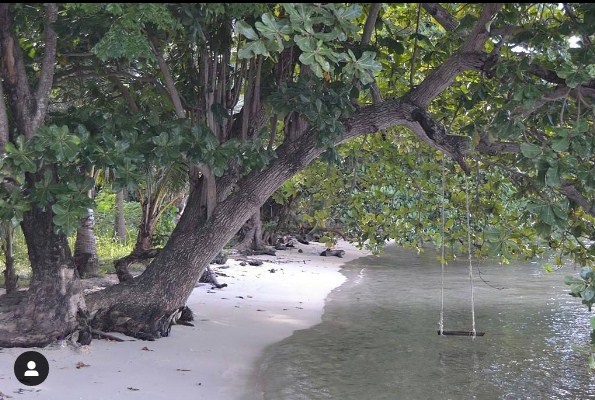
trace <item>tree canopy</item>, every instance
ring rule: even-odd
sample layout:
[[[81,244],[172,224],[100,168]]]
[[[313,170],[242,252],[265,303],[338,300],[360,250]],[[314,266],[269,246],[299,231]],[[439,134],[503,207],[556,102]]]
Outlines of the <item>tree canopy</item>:
[[[0,110],[1,179],[0,219],[21,222],[28,243],[35,284],[48,285],[53,273],[71,268],[69,252],[64,249],[64,235],[76,229],[92,201],[87,194],[94,185],[92,169],[112,170],[114,191],[146,185],[147,173],[171,166],[186,172],[190,194],[186,210],[162,253],[132,285],[119,285],[83,299],[72,290],[89,324],[146,338],[167,334],[172,311],[183,305],[195,281],[214,256],[271,195],[282,203],[299,191],[309,194],[310,221],[341,223],[360,242],[378,250],[389,239],[414,246],[446,240],[452,245],[465,241],[466,198],[470,198],[472,241],[478,253],[498,255],[503,261],[518,256],[534,256],[548,249],[556,250],[560,264],[568,257],[586,267],[573,284],[573,293],[590,306],[595,300],[594,128],[595,60],[593,45],[595,6],[585,3],[449,3],[279,3],[138,3],[70,3],[62,4],[0,4],[1,95]],[[16,324],[17,336],[6,336],[9,345],[35,328]],[[57,330],[74,330],[73,309],[63,315],[70,323]],[[33,229],[43,220],[44,243]],[[446,207],[443,238],[440,209]],[[40,301],[31,290],[29,305]],[[51,329],[40,336],[56,335]]]

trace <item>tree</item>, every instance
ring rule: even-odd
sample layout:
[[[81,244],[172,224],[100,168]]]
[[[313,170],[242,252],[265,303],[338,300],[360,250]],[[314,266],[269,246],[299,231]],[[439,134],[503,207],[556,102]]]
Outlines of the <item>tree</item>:
[[[81,30],[71,44],[79,54],[66,59],[61,69],[63,78],[84,76],[86,86],[102,89],[109,77],[116,77],[136,95],[140,113],[133,115],[115,109],[121,97],[114,97],[113,105],[69,114],[70,121],[62,127],[52,125],[38,137],[61,135],[66,142],[84,141],[86,145],[65,159],[57,151],[54,158],[62,173],[73,174],[72,170],[81,159],[109,165],[119,172],[115,184],[134,189],[142,179],[142,165],[181,162],[187,166],[190,192],[184,212],[163,250],[137,279],[89,295],[85,300],[92,326],[148,339],[168,335],[172,316],[182,307],[209,262],[284,182],[318,158],[339,161],[336,145],[380,131],[389,143],[411,131],[417,140],[453,159],[454,184],[458,186],[479,162],[524,189],[509,192],[517,200],[529,237],[542,234],[554,246],[563,246],[584,263],[592,262],[593,252],[583,240],[593,234],[592,107],[595,74],[592,68],[593,6],[585,4],[449,4],[374,4],[365,8],[349,4],[107,4],[69,5],[69,23]],[[425,167],[417,193],[437,188],[440,159],[432,151],[419,160]],[[22,153],[39,147],[32,133],[8,152],[6,166],[22,170]],[[59,232],[75,222],[75,209],[52,206],[55,215],[45,217]],[[436,216],[417,211],[418,222],[431,224]],[[506,225],[506,220],[492,214],[489,220],[498,230]],[[36,163],[27,174],[43,177]],[[591,303],[595,296],[585,289],[582,299]],[[16,345],[34,343],[29,334]],[[14,90],[4,76],[4,91]],[[15,345],[13,335],[0,345]],[[501,199],[508,193],[494,186]],[[36,201],[23,201],[34,209]]]
[[[43,125],[48,109],[53,78],[55,57],[57,46],[57,34],[53,28],[58,16],[58,7],[52,3],[36,8],[41,18],[26,20],[39,32],[43,32],[43,36],[23,37],[22,42],[17,35],[23,33],[15,21],[13,10],[16,6],[5,4],[0,5],[0,47],[3,56],[1,73],[6,101],[2,101],[5,111],[0,116],[4,118],[0,125],[5,129],[1,136],[8,139],[3,150],[14,156],[15,163],[5,170],[12,173],[4,176],[3,199],[13,202],[12,212],[4,215],[5,219],[19,218],[26,241],[33,274],[29,290],[25,292],[17,292],[4,296],[4,303],[12,307],[0,309],[1,333],[1,345],[22,346],[41,346],[77,329],[79,323],[77,319],[80,310],[86,310],[85,303],[65,234],[54,229],[54,218],[58,217],[62,208],[56,201],[37,202],[29,205],[22,197],[24,193],[15,189],[16,185],[21,184],[30,190],[43,186],[38,184],[42,182],[49,186],[58,182],[57,169],[50,164],[39,168],[33,163],[25,149],[25,140],[32,140]],[[26,69],[26,62],[32,61],[22,52],[21,43],[34,40],[40,41],[44,48],[43,58],[33,57],[40,73],[36,76],[31,76]],[[15,177],[13,172],[18,169],[23,172]],[[41,196],[41,191],[34,194]]]

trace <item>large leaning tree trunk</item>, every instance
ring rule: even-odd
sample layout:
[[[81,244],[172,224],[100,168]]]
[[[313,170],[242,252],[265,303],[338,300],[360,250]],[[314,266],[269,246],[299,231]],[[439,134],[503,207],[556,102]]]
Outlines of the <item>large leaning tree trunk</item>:
[[[11,293],[0,297],[0,347],[20,346],[25,347],[45,345],[57,339],[63,338],[76,330],[79,325],[79,317],[85,313],[86,307],[81,287],[65,234],[55,234],[51,206],[43,209],[34,206],[24,214],[21,224],[27,245],[32,274],[29,290]],[[46,3],[45,44],[45,53],[35,92],[30,88],[18,39],[11,31],[13,19],[11,11],[12,4],[0,4],[0,50],[2,55],[0,69],[4,91],[15,126],[9,133],[9,140],[14,142],[19,134],[30,140],[38,128],[42,126],[47,110],[53,77],[57,39],[53,26],[58,14],[56,4]],[[26,187],[33,187],[44,175],[44,171],[26,174]],[[46,176],[56,180],[55,172],[50,167]],[[0,127],[8,128],[10,123],[6,120],[0,122]]]
[[[276,157],[264,168],[255,170],[228,186],[228,179],[233,173],[232,167],[217,181],[206,166],[196,166],[190,186],[190,194],[184,213],[163,250],[141,275],[130,282],[113,286],[89,295],[87,301],[93,326],[102,330],[111,330],[146,339],[168,335],[172,318],[185,303],[196,283],[210,262],[249,219],[256,214],[268,198],[288,179],[304,168],[324,151],[317,143],[317,132],[297,112],[291,112],[284,120],[284,143],[275,149]],[[444,127],[434,121],[425,110],[429,103],[451,84],[456,76],[467,70],[482,70],[490,56],[483,52],[483,46],[489,35],[484,26],[498,11],[501,5],[487,5],[478,20],[469,40],[460,51],[432,73],[406,96],[359,108],[347,119],[342,121],[345,134],[334,142],[338,144],[358,136],[396,126],[404,126],[411,129],[419,138],[454,158],[464,170],[469,170],[464,159],[467,148],[467,138],[448,135]],[[262,128],[262,107],[259,100],[262,59],[258,57],[249,63],[251,73],[247,78],[243,109],[235,121],[240,121],[236,136],[243,139]],[[180,119],[186,115],[161,54],[156,53],[169,93]],[[276,77],[280,78],[295,71],[296,54],[290,49],[281,54]],[[221,140],[227,139],[226,130],[209,125]],[[270,144],[274,141],[276,117],[273,118]],[[216,77],[208,76],[207,83],[217,83]],[[200,62],[208,64],[212,58],[204,57]],[[208,103],[199,109],[212,110]],[[302,66],[301,73],[308,74],[308,68]],[[206,71],[218,71],[215,65]],[[205,96],[213,92],[206,89]]]

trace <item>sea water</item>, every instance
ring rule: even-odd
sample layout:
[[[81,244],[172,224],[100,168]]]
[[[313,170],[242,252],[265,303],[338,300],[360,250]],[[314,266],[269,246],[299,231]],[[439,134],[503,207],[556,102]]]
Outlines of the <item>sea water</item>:
[[[328,296],[321,323],[309,329],[297,331],[290,337],[267,348],[259,363],[258,379],[265,400],[334,399],[338,400],[427,399],[595,399],[595,375],[588,370],[590,339],[589,311],[577,299],[568,295],[568,286],[563,283],[564,276],[577,274],[571,266],[547,273],[540,262],[508,265],[484,262],[473,266],[473,292],[476,330],[485,333],[482,337],[438,336],[441,305],[441,268],[435,252],[418,253],[390,246],[381,257],[365,257],[345,265],[342,271],[348,280]],[[444,330],[472,331],[470,278],[468,260],[460,259],[448,262],[444,275]]]

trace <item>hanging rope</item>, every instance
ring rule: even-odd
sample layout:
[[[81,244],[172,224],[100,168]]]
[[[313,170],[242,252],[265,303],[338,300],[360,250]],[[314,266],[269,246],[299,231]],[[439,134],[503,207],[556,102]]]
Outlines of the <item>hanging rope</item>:
[[[470,213],[469,198],[468,179],[465,174],[465,183],[466,201],[467,223],[468,250],[469,270],[469,274],[471,294],[471,300],[472,322],[472,336],[475,337],[476,336],[475,319],[474,293],[473,276],[472,269],[473,271],[472,260],[471,237]]]
[[[445,157],[443,154],[442,161],[442,184],[441,193],[442,197],[441,204],[441,235],[442,240],[441,247],[441,307],[439,325],[439,331],[440,335],[443,335],[444,329],[444,283],[445,261]]]
[[[441,232],[442,236],[441,257],[441,306],[438,335],[443,336],[451,335],[460,336],[470,336],[474,338],[477,336],[484,336],[485,332],[476,332],[475,315],[473,272],[471,236],[471,217],[469,201],[469,187],[467,175],[464,177],[465,181],[465,190],[467,221],[467,235],[470,285],[471,293],[471,301],[472,331],[444,331],[444,294],[445,258],[445,200],[446,172],[445,161],[443,157],[442,162],[442,189],[441,212],[442,225]]]

